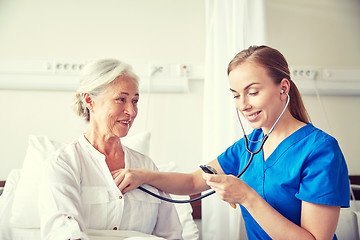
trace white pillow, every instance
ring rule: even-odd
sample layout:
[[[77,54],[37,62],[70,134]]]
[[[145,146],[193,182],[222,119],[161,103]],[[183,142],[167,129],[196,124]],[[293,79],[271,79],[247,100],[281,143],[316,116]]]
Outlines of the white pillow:
[[[45,136],[35,136],[31,135],[29,138],[27,150],[23,164],[22,171],[17,188],[15,192],[14,200],[10,222],[14,227],[23,228],[40,228],[40,219],[38,211],[38,187],[41,173],[40,172],[42,163],[49,157],[52,152],[65,145],[65,143],[56,142],[49,139]],[[126,146],[147,155],[149,151],[150,132],[145,132],[127,138],[122,141]]]
[[[52,141],[44,136],[29,136],[28,146],[25,157],[20,178],[15,193],[10,222],[14,227],[23,228],[39,228],[40,224],[40,220],[38,212],[38,186],[40,179],[42,162],[46,160],[49,154],[65,144]]]

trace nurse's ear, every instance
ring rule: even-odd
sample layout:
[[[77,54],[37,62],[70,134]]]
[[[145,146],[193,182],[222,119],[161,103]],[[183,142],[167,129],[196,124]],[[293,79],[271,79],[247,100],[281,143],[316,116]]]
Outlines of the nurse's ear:
[[[284,78],[283,78],[280,83],[280,96],[282,100],[285,99],[286,99],[286,94],[282,94],[284,93],[287,93],[288,94],[290,90],[290,81],[288,79]]]
[[[94,101],[92,96],[88,93],[83,93],[83,97],[86,107],[90,110],[88,111],[92,111],[93,109]]]

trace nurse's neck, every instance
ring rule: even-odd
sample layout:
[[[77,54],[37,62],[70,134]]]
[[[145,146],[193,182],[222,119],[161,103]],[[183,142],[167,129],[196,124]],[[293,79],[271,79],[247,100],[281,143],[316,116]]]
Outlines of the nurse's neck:
[[[291,115],[289,111],[286,111],[282,117],[278,122],[271,133],[270,134],[268,138],[276,141],[280,141],[280,142],[295,132],[302,127],[306,125],[306,124],[296,119]],[[270,128],[264,128],[262,129],[264,133],[264,134],[268,134],[270,130]]]

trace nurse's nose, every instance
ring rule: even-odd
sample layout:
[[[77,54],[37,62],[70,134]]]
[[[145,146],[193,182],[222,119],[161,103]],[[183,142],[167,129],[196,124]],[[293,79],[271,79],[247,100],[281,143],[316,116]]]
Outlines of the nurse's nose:
[[[238,102],[237,106],[240,111],[246,111],[251,108],[251,105],[250,105],[247,97],[245,97],[241,96]]]

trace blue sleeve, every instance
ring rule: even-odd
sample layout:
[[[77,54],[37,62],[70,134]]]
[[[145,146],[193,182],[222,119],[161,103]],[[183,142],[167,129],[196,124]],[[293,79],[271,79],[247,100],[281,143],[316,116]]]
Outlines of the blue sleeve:
[[[239,159],[243,159],[242,156],[244,152],[244,140],[242,139],[236,142],[231,146],[217,158],[220,165],[224,173],[228,174],[237,175],[240,167],[240,164]]]
[[[328,135],[320,136],[316,141],[315,145],[309,146],[312,150],[307,159],[306,159],[302,168],[300,187],[298,193],[296,193],[296,197],[301,200],[313,203],[338,206],[345,207],[349,207],[350,195],[350,190],[347,166],[344,157],[336,140]]]

